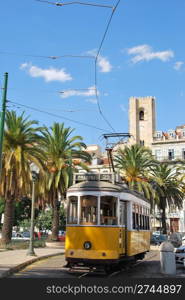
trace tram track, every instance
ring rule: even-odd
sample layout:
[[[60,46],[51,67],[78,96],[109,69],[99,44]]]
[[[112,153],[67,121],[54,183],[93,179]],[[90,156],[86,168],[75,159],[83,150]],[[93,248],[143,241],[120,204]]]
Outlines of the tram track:
[[[94,270],[87,270],[87,268],[83,274],[83,270],[81,273],[80,275],[80,270],[75,270],[71,269],[67,271],[70,275],[74,275],[74,277],[78,278],[91,277],[95,276],[102,277],[110,278],[116,276],[125,271],[127,272],[140,265],[146,262],[151,260],[152,258],[156,257],[156,253],[153,254],[147,258],[143,259],[145,260],[138,261],[134,263],[128,263],[120,269],[114,270],[112,272],[108,273],[105,272],[105,270],[102,272]]]

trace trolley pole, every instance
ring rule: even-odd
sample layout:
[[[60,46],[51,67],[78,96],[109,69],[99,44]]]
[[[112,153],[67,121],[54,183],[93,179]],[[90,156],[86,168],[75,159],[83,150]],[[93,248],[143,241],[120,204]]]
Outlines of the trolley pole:
[[[8,77],[8,73],[5,73],[4,76],[4,86],[3,90],[2,105],[0,119],[0,177],[1,179],[2,163],[2,156],[3,144],[4,130],[5,116],[6,110],[6,106],[7,98],[6,100],[7,92]]]

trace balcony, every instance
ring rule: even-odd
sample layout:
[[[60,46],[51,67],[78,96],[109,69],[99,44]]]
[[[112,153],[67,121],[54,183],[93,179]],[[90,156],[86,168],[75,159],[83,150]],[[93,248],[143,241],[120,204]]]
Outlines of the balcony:
[[[165,142],[174,141],[174,142],[178,141],[182,141],[184,140],[185,142],[185,136],[181,135],[182,136],[176,135],[172,136],[174,137],[167,135],[165,136],[163,135],[158,137],[153,137],[153,143],[161,142]]]
[[[166,155],[168,156],[159,156],[153,155],[154,159],[159,160],[157,161],[165,162],[165,161],[174,163],[177,162],[185,161],[185,156],[183,155],[174,155],[174,157],[170,156]]]
[[[167,215],[168,218],[173,218],[171,219],[176,218],[180,218],[181,216],[179,212],[168,212]]]

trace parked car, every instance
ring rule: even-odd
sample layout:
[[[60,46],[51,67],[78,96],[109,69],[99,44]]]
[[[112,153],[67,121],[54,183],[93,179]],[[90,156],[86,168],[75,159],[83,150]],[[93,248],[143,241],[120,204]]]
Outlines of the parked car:
[[[152,234],[151,239],[151,244],[158,245],[160,245],[162,242],[167,241],[167,235],[163,234]]]
[[[64,231],[59,231],[58,238],[59,241],[65,241],[66,232]]]
[[[24,240],[29,240],[30,238],[30,232],[24,232],[23,231],[22,236]]]
[[[12,240],[17,240],[22,241],[20,240],[25,241],[30,240],[30,233],[28,232],[21,232],[23,233],[19,232],[12,232]]]
[[[175,255],[176,263],[184,264],[185,258],[185,245],[183,245],[175,249]]]

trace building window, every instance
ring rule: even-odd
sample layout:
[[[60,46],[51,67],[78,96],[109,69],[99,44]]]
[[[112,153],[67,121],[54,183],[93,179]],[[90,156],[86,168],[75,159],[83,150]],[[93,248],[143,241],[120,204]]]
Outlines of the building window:
[[[144,120],[144,111],[142,109],[139,113],[139,120]]]
[[[174,158],[174,149],[169,149],[168,152],[168,158],[169,160],[173,160]]]
[[[182,159],[185,159],[185,148],[183,148],[182,151]]]
[[[169,132],[169,135],[172,139],[174,136],[174,132]]]
[[[160,138],[162,136],[161,132],[157,132],[156,135],[157,138]]]
[[[155,156],[158,160],[159,157],[161,157],[161,149],[156,149],[155,152]]]

